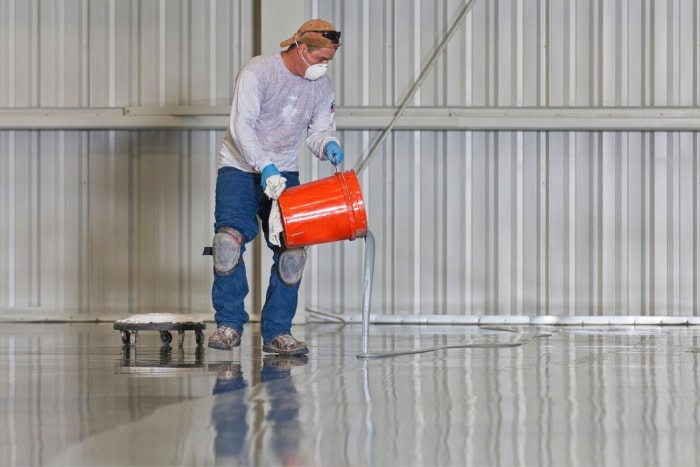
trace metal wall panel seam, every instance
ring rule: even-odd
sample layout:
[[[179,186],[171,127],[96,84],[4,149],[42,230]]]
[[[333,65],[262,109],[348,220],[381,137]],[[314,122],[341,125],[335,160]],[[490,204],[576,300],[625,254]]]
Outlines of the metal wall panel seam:
[[[549,176],[548,170],[549,166],[548,161],[549,157],[548,146],[549,135],[544,132],[539,132],[538,145],[537,149],[539,169],[539,196],[538,227],[537,238],[539,239],[538,246],[539,249],[537,258],[539,275],[539,280],[537,286],[537,309],[547,315],[552,314],[549,298],[549,285],[550,281],[549,272],[549,186],[548,178]]]
[[[650,51],[654,65],[653,70],[653,104],[656,105],[660,104],[669,105],[668,99],[669,93],[669,67],[673,65],[669,63],[668,53],[670,44],[668,44],[669,34],[666,25],[669,1],[664,2],[653,2],[653,7],[651,23],[652,28],[652,48]]]
[[[166,54],[167,50],[167,21],[166,0],[159,0],[158,15],[158,62],[159,66],[158,75],[158,86],[159,104],[162,106],[167,104],[167,72]]]
[[[649,315],[653,309],[653,299],[654,295],[652,275],[654,266],[652,241],[653,237],[652,223],[653,215],[653,187],[652,182],[654,173],[652,163],[654,155],[653,144],[653,134],[649,133],[644,133],[642,143],[642,191],[643,195],[642,223],[643,227],[642,240],[642,283],[644,300],[642,302],[642,309],[639,311],[643,314]]]
[[[30,226],[34,226],[34,228],[29,227],[28,238],[28,264],[31,268],[28,272],[28,305],[31,307],[40,307],[42,302],[41,297],[42,284],[41,279],[42,264],[41,251],[42,244],[40,236],[39,221],[42,216],[39,189],[42,185],[40,173],[39,132],[30,132],[28,135],[28,173],[27,194],[29,199],[28,206],[28,219]]]
[[[92,85],[90,61],[90,51],[92,42],[90,39],[90,1],[82,1],[79,15],[80,25],[79,39],[81,60],[80,61],[81,69],[79,87],[80,100],[77,105],[84,106],[92,106],[91,98],[92,94],[91,89]]]
[[[216,58],[217,52],[217,43],[216,39],[217,29],[217,22],[216,24],[217,13],[216,0],[210,0],[209,3],[209,60],[209,87],[210,105],[215,105],[217,97],[216,93],[217,85],[217,79],[216,66],[217,62]],[[231,85],[233,89],[233,82]]]
[[[78,282],[79,286],[78,301],[78,314],[89,313],[90,309],[91,286],[92,282],[90,271],[90,206],[89,186],[90,184],[89,167],[89,132],[79,132],[79,161],[80,181],[78,193],[79,211],[79,225],[78,229],[79,235],[78,243],[79,247],[78,252]]]
[[[663,279],[657,286],[663,291],[664,300],[659,310],[662,313],[666,313],[673,309],[672,306],[674,298],[673,269],[675,255],[674,254],[675,235],[674,222],[674,186],[673,182],[675,161],[674,163],[674,154],[673,133],[663,133],[664,146],[662,161],[664,167],[663,188],[663,199],[658,199],[659,202],[664,202],[661,211],[664,215],[662,220],[663,242],[658,244],[663,254],[663,264],[660,266],[664,274]]]
[[[485,304],[486,310],[499,310],[498,305],[498,239],[498,202],[497,193],[498,185],[497,172],[498,152],[499,148],[495,132],[486,132],[486,149],[485,153],[489,155],[485,165],[485,221],[484,225],[486,230],[484,243],[485,247],[485,293],[486,297]]]
[[[109,106],[117,106],[116,91],[116,82],[115,78],[116,72],[116,41],[117,43],[116,32],[117,27],[116,22],[116,9],[115,0],[109,0],[109,4],[108,23],[107,27],[108,55],[108,98]]]
[[[606,11],[602,6],[599,8],[600,18],[599,51],[600,49],[600,77],[601,75],[600,101],[601,105],[616,105],[620,90],[619,85],[619,52],[621,28],[619,26],[619,10],[620,4],[618,0],[614,6]],[[612,43],[614,47],[607,46]]]
[[[58,36],[56,42],[58,49],[57,54],[58,58],[56,82],[57,98],[53,99],[57,101],[59,106],[65,106],[66,84],[65,76],[66,76],[66,36],[66,25],[65,0],[60,0],[58,6],[58,13],[57,24]]]
[[[694,13],[693,16],[695,19],[693,24],[695,25],[693,29],[693,62],[694,64],[692,76],[692,83],[696,83],[700,82],[700,6],[697,2],[693,2]],[[700,106],[700,86],[693,86],[693,103],[696,107]]]
[[[682,29],[679,15],[680,11],[679,0],[672,0],[668,2],[669,16],[673,18],[673,24],[677,27],[671,27],[668,32],[669,36],[669,47],[668,54],[671,64],[666,68],[669,75],[668,80],[670,84],[668,91],[668,101],[674,105],[680,105],[681,76],[680,73],[680,36]]]
[[[191,19],[191,2],[180,1],[178,11],[178,51],[180,59],[178,63],[177,71],[180,85],[178,87],[178,101],[181,103],[191,104],[193,100],[191,78],[189,71],[194,69],[192,62],[192,55],[191,38],[192,34]]]
[[[604,299],[604,267],[605,263],[604,252],[604,216],[605,200],[603,188],[604,186],[604,142],[602,133],[593,134],[593,169],[591,173],[592,186],[595,188],[592,198],[593,203],[591,211],[593,219],[592,240],[592,251],[595,252],[592,270],[593,276],[593,284],[592,295],[594,299],[595,312],[593,314],[600,316],[606,314]]]
[[[576,65],[577,49],[577,4],[578,0],[570,0],[567,4],[569,11],[569,15],[567,25],[567,33],[564,40],[568,42],[569,63],[568,70],[568,76],[565,77],[568,84],[568,98],[566,104],[570,106],[577,106],[577,69]]]
[[[515,275],[515,293],[513,294],[515,299],[515,313],[519,315],[523,314],[524,286],[524,224],[525,226],[524,204],[526,198],[524,188],[524,161],[525,157],[524,136],[523,132],[516,132],[515,136],[516,140],[516,156],[517,160],[516,171],[516,186],[513,195],[513,204],[515,205],[516,245],[514,255]]]
[[[464,34],[461,43],[465,44],[463,55],[464,53],[464,98],[463,96],[464,105],[470,107],[473,105],[474,94],[474,84],[473,86],[474,72],[473,41],[468,40],[474,37],[474,13],[465,17],[464,22]]]
[[[576,224],[577,178],[577,135],[574,131],[567,134],[568,145],[566,157],[569,162],[567,175],[568,199],[568,239],[567,252],[569,264],[568,273],[569,278],[568,287],[569,295],[565,301],[566,307],[565,314],[575,314],[577,308],[576,299],[577,294],[576,292],[577,276],[576,271],[578,263],[578,258],[576,252],[576,242],[578,238]]]
[[[627,275],[629,279],[627,302],[630,309],[634,309],[643,314],[642,304],[644,299],[643,294],[645,290],[643,273],[644,255],[641,245],[645,234],[644,225],[644,214],[643,210],[645,205],[644,192],[644,166],[645,162],[644,147],[644,135],[640,132],[623,135],[623,147],[627,160],[626,164],[630,179],[627,184],[627,203],[630,216],[627,223],[628,230],[625,236],[629,243],[625,246],[626,254]],[[638,241],[633,241],[634,237]]]
[[[696,316],[700,315],[700,163],[698,163],[698,154],[700,154],[700,137],[697,133],[693,133],[693,144],[695,148],[693,152],[693,172],[695,175],[693,186],[693,204],[696,208],[693,212],[693,275],[694,279],[693,283],[693,310],[692,315]],[[700,14],[700,7],[697,12]]]
[[[15,6],[16,0],[9,0],[8,5],[7,38],[8,36],[8,63],[6,63],[6,67],[8,78],[7,101],[8,107],[14,107],[16,104],[16,76],[17,72],[16,65],[16,11]]]
[[[16,237],[17,233],[16,202],[17,191],[16,180],[16,132],[12,131],[8,136],[8,175],[7,179],[8,183],[7,187],[8,191],[8,204],[7,208],[8,214],[7,224],[6,224],[8,239],[8,249],[7,253],[8,257],[7,271],[8,277],[8,306],[13,309],[16,305],[17,268],[16,261],[17,248]]]
[[[538,2],[539,16],[538,33],[539,45],[538,59],[539,65],[539,73],[538,80],[540,84],[538,88],[538,97],[537,101],[540,106],[547,106],[550,104],[549,87],[551,78],[549,70],[549,55],[550,25],[549,18],[550,0],[544,0],[544,8]]]
[[[635,2],[632,9],[628,0],[623,0],[619,6],[618,23],[612,26],[620,30],[617,58],[618,64],[616,102],[622,105],[630,105],[631,87],[636,85],[640,74],[638,68],[639,62],[637,52],[640,46],[639,39],[636,35],[638,31],[638,22],[632,22],[631,20],[639,9],[639,2]],[[635,96],[639,95],[639,91],[635,91]],[[638,98],[632,102],[639,103]]]
[[[670,263],[669,279],[671,283],[670,301],[668,310],[675,310],[682,311],[680,307],[681,299],[681,284],[682,284],[680,272],[681,262],[681,222],[682,218],[680,198],[681,188],[681,179],[680,174],[682,159],[681,159],[680,136],[678,132],[672,132],[669,143],[670,147],[669,149],[672,166],[672,169],[670,173],[669,200],[670,205],[668,209],[670,216],[671,229],[673,233],[669,238],[671,242],[670,249],[672,256],[672,260]]]
[[[616,230],[619,218],[617,192],[619,174],[617,164],[618,155],[615,150],[615,135],[611,133],[602,133],[601,137],[600,170],[600,251],[600,305],[602,314],[616,314],[616,298],[619,291],[616,285],[618,264],[615,243]]]
[[[54,236],[56,256],[55,260],[57,264],[56,268],[57,274],[55,289],[57,297],[56,302],[58,310],[64,314],[67,310],[68,299],[65,292],[67,288],[66,279],[69,273],[66,266],[70,263],[66,252],[67,232],[66,193],[66,172],[65,168],[66,150],[65,132],[57,132],[52,135],[57,140],[58,158],[56,162],[57,168],[55,171],[56,187],[55,199],[57,206],[54,212],[58,213],[58,233]]]
[[[616,188],[619,192],[619,198],[620,214],[618,217],[620,224],[616,237],[616,254],[619,255],[618,266],[618,273],[620,277],[617,283],[619,302],[618,309],[621,314],[625,314],[625,310],[629,310],[630,283],[632,278],[629,266],[629,249],[631,241],[630,236],[629,222],[631,216],[629,202],[629,186],[630,174],[628,141],[629,135],[616,134],[616,152],[619,156],[619,172],[622,176],[620,182]]]
[[[651,277],[650,288],[651,294],[650,315],[654,315],[656,310],[661,310],[666,304],[665,284],[666,270],[666,257],[661,255],[665,254],[666,237],[666,225],[663,221],[664,211],[666,204],[664,199],[659,199],[666,194],[665,180],[666,176],[663,157],[664,147],[661,136],[653,135],[651,140],[650,181],[651,198],[650,203],[650,265]]]
[[[516,89],[516,94],[515,105],[519,107],[524,105],[524,42],[525,44],[524,34],[523,1],[524,0],[518,0],[515,4],[515,42],[514,47],[516,51],[514,59],[516,63],[516,81],[515,85]]]
[[[592,85],[591,98],[592,103],[596,105],[605,105],[605,81],[604,54],[605,50],[604,41],[604,29],[603,20],[608,15],[603,15],[603,10],[600,0],[591,2],[592,16],[595,20],[592,23],[592,45],[591,68],[593,78],[591,81]]]
[[[413,156],[411,162],[411,175],[412,181],[409,186],[412,191],[410,195],[414,208],[411,212],[410,219],[410,223],[412,235],[408,235],[411,240],[411,255],[413,260],[410,266],[411,271],[412,303],[412,314],[420,314],[422,289],[421,273],[422,271],[422,253],[427,249],[422,246],[423,233],[421,226],[421,221],[422,213],[421,204],[423,196],[421,157],[421,136],[419,132],[412,132],[409,147],[411,148]],[[397,193],[397,199],[401,194]]]
[[[473,222],[473,181],[474,177],[473,168],[474,149],[472,132],[466,132],[463,136],[465,144],[465,156],[463,180],[465,181],[464,194],[464,209],[463,213],[464,217],[461,225],[461,229],[464,234],[464,246],[465,250],[464,261],[464,289],[462,301],[466,309],[474,309],[473,276],[473,266],[474,262],[473,247],[473,231],[470,227]]]
[[[190,144],[190,132],[176,135],[180,142],[177,149],[179,166],[178,175],[178,183],[181,188],[178,192],[178,216],[180,220],[177,246],[178,250],[178,311],[186,313],[191,309],[192,302],[189,287],[191,281],[187,272],[192,270],[192,252],[188,247],[191,243],[191,228],[192,224],[191,205],[188,201],[193,198],[191,183],[191,158],[192,152]]]
[[[697,272],[694,266],[695,250],[694,244],[700,232],[695,216],[695,209],[697,205],[697,201],[695,188],[698,182],[696,176],[695,167],[697,158],[694,145],[695,139],[693,133],[680,133],[680,155],[682,167],[680,171],[681,180],[680,205],[681,221],[679,227],[681,231],[681,265],[678,272],[681,284],[681,306],[686,311],[686,315],[692,315],[696,307],[696,302],[694,298],[695,280]],[[684,271],[691,271],[685,275]]]
[[[119,222],[117,208],[117,198],[116,194],[119,192],[118,173],[118,167],[122,163],[123,159],[117,151],[117,136],[114,130],[106,132],[105,139],[108,145],[107,152],[107,175],[108,179],[106,184],[111,195],[106,203],[108,218],[105,222],[109,227],[104,238],[106,243],[102,245],[103,252],[110,252],[104,256],[111,258],[105,266],[106,271],[105,275],[108,284],[112,282],[116,283],[116,278],[120,276],[118,256],[113,248],[109,248],[108,245],[118,245],[117,232]],[[105,286],[105,304],[112,308],[117,304],[118,300],[112,302],[110,290],[113,287]],[[115,266],[110,268],[110,263]]]
[[[28,91],[28,100],[31,105],[42,105],[42,99],[40,87],[40,78],[42,71],[39,51],[40,49],[41,32],[40,23],[40,5],[39,0],[30,0],[29,10],[34,14],[30,14],[30,24],[29,29],[31,34],[28,41],[29,50],[28,65],[29,79],[30,87]]]

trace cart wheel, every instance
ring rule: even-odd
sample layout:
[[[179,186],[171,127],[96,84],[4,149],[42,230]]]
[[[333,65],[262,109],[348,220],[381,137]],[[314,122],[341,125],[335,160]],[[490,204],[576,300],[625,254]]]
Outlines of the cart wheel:
[[[195,330],[195,333],[196,343],[198,346],[202,346],[204,343],[205,338],[204,333],[200,330]]]
[[[165,344],[169,344],[172,340],[172,334],[168,331],[160,331],[160,336],[161,342]]]
[[[121,330],[121,339],[123,344],[128,344],[130,341],[130,334],[129,332],[125,330]]]

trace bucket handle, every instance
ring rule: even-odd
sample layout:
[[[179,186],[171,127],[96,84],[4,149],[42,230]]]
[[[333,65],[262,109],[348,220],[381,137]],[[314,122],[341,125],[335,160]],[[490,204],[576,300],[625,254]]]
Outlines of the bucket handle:
[[[346,180],[344,173],[340,173],[339,176],[342,182],[342,188],[344,188],[344,193],[346,201],[346,213],[349,219],[351,226],[355,225],[355,215],[354,210],[355,206]],[[354,231],[351,227],[349,232],[350,240],[354,240],[355,238]],[[336,175],[338,172],[336,166]]]

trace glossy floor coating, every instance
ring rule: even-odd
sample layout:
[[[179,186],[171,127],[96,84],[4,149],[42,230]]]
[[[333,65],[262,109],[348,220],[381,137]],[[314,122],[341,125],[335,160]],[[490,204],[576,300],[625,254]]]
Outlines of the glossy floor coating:
[[[111,323],[1,324],[0,329],[0,465],[350,465],[354,466],[463,465],[700,465],[700,380],[698,370],[700,327],[581,327],[371,326],[369,348],[376,352],[434,350],[386,358],[358,359],[362,344],[361,325],[311,324],[294,328],[294,334],[310,343],[309,359],[268,358],[262,354],[255,323],[246,327],[242,346],[229,353],[196,346],[194,334],[186,334],[183,348],[162,346],[157,332],[140,332],[136,348],[124,347]]]

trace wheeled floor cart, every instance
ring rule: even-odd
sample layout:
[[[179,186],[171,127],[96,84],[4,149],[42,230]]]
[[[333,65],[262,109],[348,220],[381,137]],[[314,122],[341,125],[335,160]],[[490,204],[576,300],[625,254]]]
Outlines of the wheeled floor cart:
[[[114,324],[114,329],[120,331],[123,344],[129,344],[132,346],[136,346],[138,331],[158,331],[160,334],[160,339],[163,344],[168,345],[172,342],[173,336],[172,332],[178,331],[178,347],[183,347],[184,343],[185,332],[189,330],[194,331],[197,346],[203,346],[205,338],[203,330],[207,327],[202,320],[189,316],[165,313],[149,313],[145,314],[133,315],[125,319],[117,320]]]

